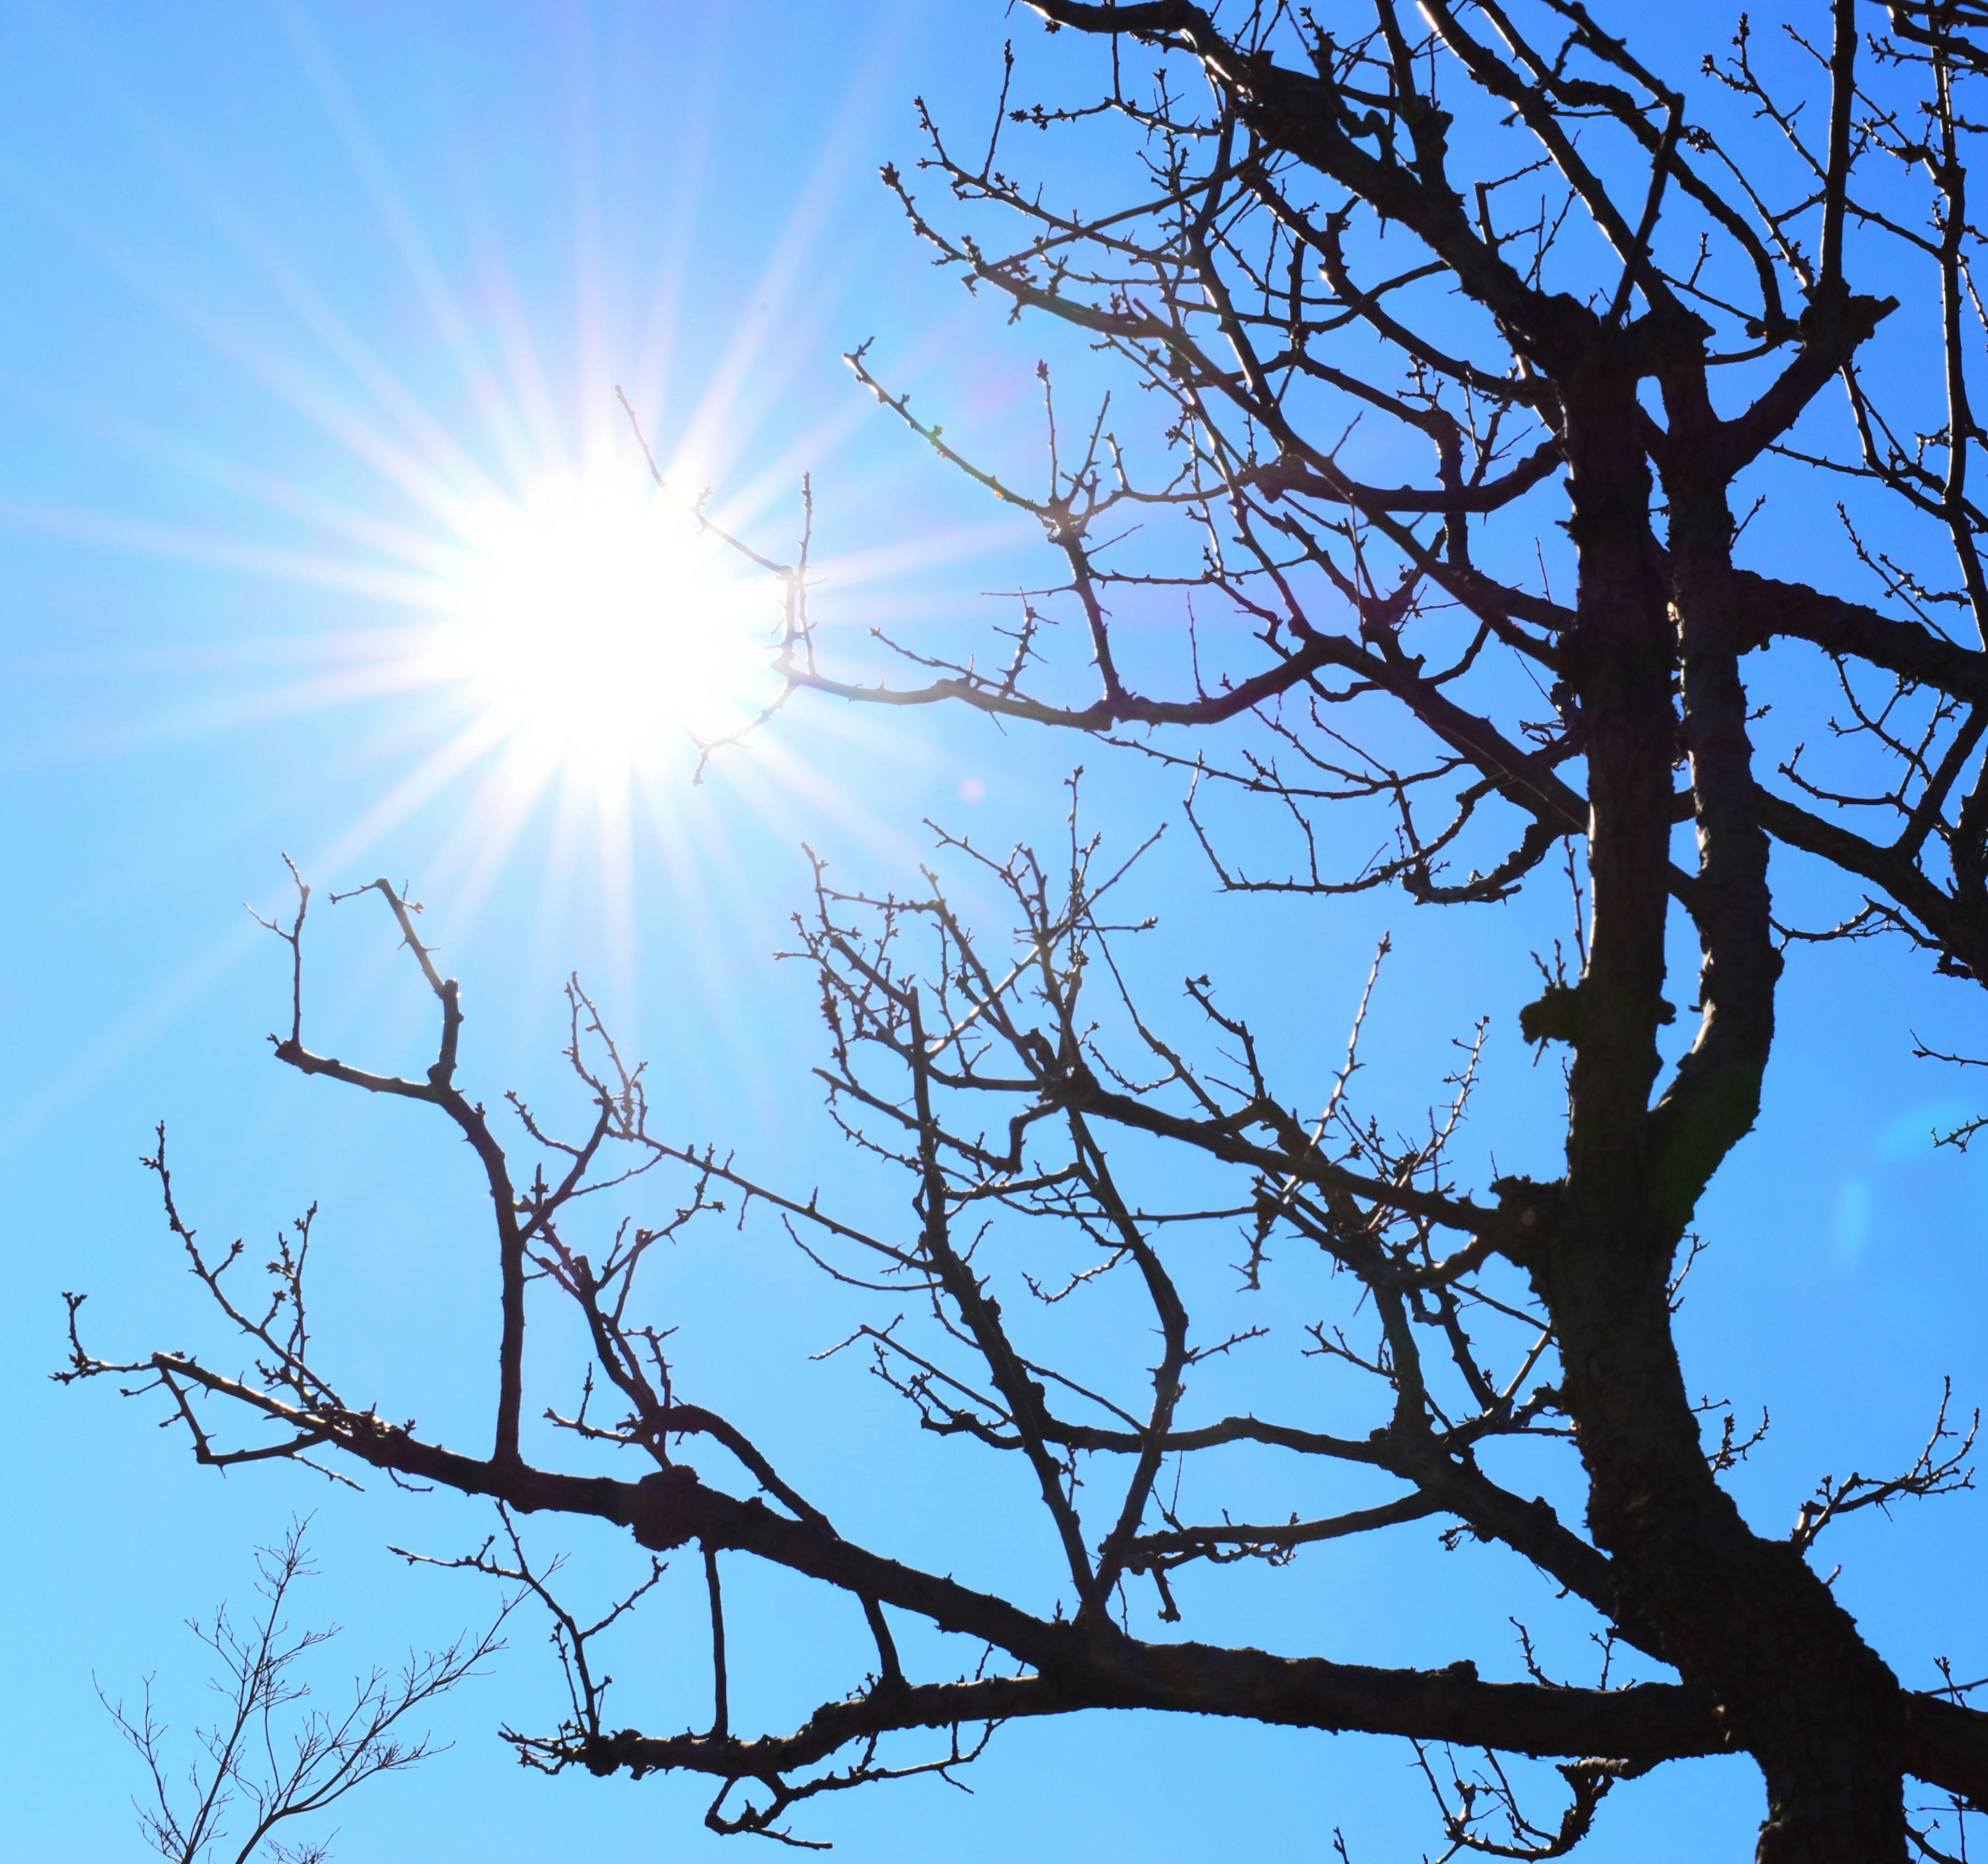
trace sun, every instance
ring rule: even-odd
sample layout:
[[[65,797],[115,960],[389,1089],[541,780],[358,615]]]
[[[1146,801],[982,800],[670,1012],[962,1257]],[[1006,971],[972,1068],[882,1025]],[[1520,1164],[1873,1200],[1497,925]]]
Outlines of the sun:
[[[741,729],[768,700],[773,602],[765,579],[680,509],[624,482],[576,479],[544,483],[465,517],[437,606],[445,617],[434,636],[435,678],[462,689],[484,734],[533,775],[607,784],[679,759],[685,748]]]

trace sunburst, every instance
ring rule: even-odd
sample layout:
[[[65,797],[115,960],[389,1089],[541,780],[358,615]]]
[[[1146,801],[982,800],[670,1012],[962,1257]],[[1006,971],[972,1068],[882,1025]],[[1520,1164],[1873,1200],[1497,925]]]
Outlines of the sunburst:
[[[543,479],[517,499],[495,502],[462,520],[462,548],[448,553],[432,600],[441,616],[421,655],[429,678],[463,689],[482,738],[500,746],[529,781],[558,779],[582,787],[624,787],[632,776],[680,757],[686,741],[706,741],[739,730],[767,698],[769,600],[764,577],[744,573],[736,555],[627,473]]]

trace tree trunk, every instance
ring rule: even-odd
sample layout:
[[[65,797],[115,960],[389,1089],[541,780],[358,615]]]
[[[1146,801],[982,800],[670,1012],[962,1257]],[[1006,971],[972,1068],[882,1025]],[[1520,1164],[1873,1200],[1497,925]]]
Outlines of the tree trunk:
[[[1680,729],[1672,688],[1677,643],[1668,580],[1650,523],[1652,485],[1632,373],[1569,387],[1567,444],[1581,574],[1575,677],[1590,774],[1593,934],[1576,1021],[1565,1212],[1534,1268],[1535,1283],[1556,1323],[1564,1367],[1563,1393],[1590,1479],[1590,1531],[1614,1559],[1625,1622],[1716,1697],[1733,1739],[1761,1765],[1770,1802],[1757,1854],[1763,1864],[1893,1864],[1905,1857],[1896,1682],[1795,1548],[1756,1537],[1708,1467],[1672,1339],[1668,1280],[1682,1217],[1668,1196],[1648,1104],[1659,1064],[1672,797]]]
[[[1750,1751],[1763,1771],[1769,1803],[1757,1855],[1760,1864],[1894,1864],[1905,1859],[1898,1685],[1831,1593],[1793,1545],[1753,1534],[1705,1463],[1671,1342],[1664,1287],[1653,1277],[1639,1290],[1625,1287],[1593,1250],[1577,1245],[1563,1254],[1564,1272],[1540,1277],[1561,1318],[1567,1394],[1591,1482],[1590,1531],[1614,1559],[1624,1621],[1653,1639],[1686,1676],[1711,1690],[1735,1747]]]

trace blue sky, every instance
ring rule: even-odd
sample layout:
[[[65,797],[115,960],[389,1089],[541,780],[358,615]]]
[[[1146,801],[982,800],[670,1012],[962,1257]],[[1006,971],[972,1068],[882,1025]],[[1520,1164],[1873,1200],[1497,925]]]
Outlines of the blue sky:
[[[323,888],[404,877],[428,903],[448,967],[462,976],[478,1083],[556,1094],[560,981],[574,967],[651,1059],[661,1111],[681,1129],[737,1145],[789,1182],[858,1187],[817,1115],[811,993],[798,966],[775,965],[813,845],[871,885],[907,874],[936,814],[977,834],[1053,834],[1076,748],[963,719],[854,717],[823,704],[791,709],[699,787],[674,749],[608,807],[597,785],[533,783],[475,732],[477,693],[423,657],[478,517],[557,499],[576,482],[640,492],[643,469],[614,402],[625,384],[661,452],[717,491],[717,509],[776,553],[799,523],[797,482],[813,472],[829,634],[909,619],[968,630],[996,613],[979,593],[1030,574],[1030,537],[968,489],[943,479],[850,382],[839,353],[872,338],[878,366],[997,454],[1033,445],[1033,367],[1041,337],[975,306],[929,266],[874,177],[916,151],[915,92],[948,121],[980,124],[1012,30],[1026,61],[1046,56],[1040,35],[995,5],[218,5],[198,10],[21,0],[0,21],[0,780],[11,898],[0,924],[0,1246],[9,1507],[0,1514],[0,1853],[108,1859],[141,1854],[126,1797],[139,1783],[93,1692],[134,1694],[147,1673],[184,1727],[207,1674],[180,1623],[246,1596],[251,1545],[316,1509],[323,1568],[305,1611],[347,1626],[326,1668],[390,1659],[410,1642],[435,1642],[488,1608],[470,1584],[396,1563],[389,1542],[448,1554],[475,1544],[480,1516],[442,1500],[351,1497],[302,1472],[194,1468],[144,1409],[45,1375],[60,1362],[60,1290],[92,1291],[93,1337],[106,1351],[195,1338],[200,1324],[137,1161],[168,1122],[183,1197],[209,1236],[266,1234],[322,1200],[328,1310],[355,1388],[468,1431],[455,1355],[479,1364],[488,1286],[478,1277],[474,1188],[453,1147],[404,1109],[342,1097],[279,1069],[263,1039],[285,1015],[283,955],[242,903],[282,900],[286,851]],[[1982,1047],[1980,1013],[1899,952],[1798,956],[1769,1111],[1706,1214],[1685,1339],[1693,1382],[1738,1409],[1774,1408],[1741,1491],[1760,1524],[1780,1526],[1824,1471],[1909,1461],[1943,1375],[1977,1400],[1988,1313],[1980,1164],[1930,1148],[1971,1085],[1910,1061],[1909,1032]],[[931,1781],[859,1795],[812,1828],[854,1856],[1199,1858],[1222,1846],[1324,1856],[1335,1824],[1355,1858],[1406,1856],[1433,1839],[1403,1748],[1254,1729],[1097,1717],[1016,1730],[971,1777],[972,1799]],[[1459,930],[1393,897],[1330,909],[1216,900],[1177,831],[1139,882],[1166,916],[1154,976],[1226,967],[1240,1000],[1276,1008],[1278,1046],[1295,1069],[1334,1057],[1375,936],[1402,949],[1382,990],[1374,1090],[1390,1108],[1415,1102],[1480,1010],[1508,1006],[1483,1142],[1510,1165],[1547,1101],[1508,1022],[1542,920],[1516,908]],[[1032,1524],[959,1552],[942,1531],[946,1510],[979,1504],[852,1367],[810,1367],[844,1317],[772,1234],[685,1252],[669,1284],[704,1389],[757,1408],[839,1518],[938,1561],[1032,1558]],[[629,1856],[705,1856],[696,1790],[671,1781],[547,1781],[521,1774],[493,1736],[552,1708],[553,1679],[535,1625],[522,1622],[496,1673],[450,1700],[448,1756],[356,1797],[336,1853],[349,1859],[476,1856],[495,1864],[613,1848]],[[1472,1656],[1516,1673],[1506,1614],[1551,1603],[1534,1578],[1419,1538],[1315,1558],[1239,1588],[1222,1634],[1381,1663]],[[1844,1592],[1910,1683],[1949,1654],[1969,1676],[1988,1671],[1988,1634],[1969,1580],[1982,1503],[1970,1496],[1840,1530]],[[326,923],[313,1003],[340,1044],[411,1066],[428,1038],[387,939],[353,905]],[[1718,1764],[1626,1788],[1592,1854],[1608,1860],[1736,1847],[1758,1814],[1746,1769]],[[854,1646],[803,1594],[742,1577],[754,1619],[734,1714],[778,1727]],[[616,1660],[658,1731],[703,1713],[704,1653],[684,1595],[668,1594]],[[1095,818],[1115,837],[1178,819],[1178,786],[1092,757]],[[575,1585],[611,1585],[633,1551],[573,1538]]]

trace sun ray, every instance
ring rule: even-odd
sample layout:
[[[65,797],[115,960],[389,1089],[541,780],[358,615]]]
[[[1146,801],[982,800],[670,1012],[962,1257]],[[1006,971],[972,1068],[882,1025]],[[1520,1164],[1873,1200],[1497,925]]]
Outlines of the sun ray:
[[[519,418],[519,404],[484,355],[472,317],[449,282],[360,109],[305,8],[293,0],[285,0],[279,9],[299,63],[442,343],[461,372],[485,428],[515,475],[545,464],[556,440],[556,427],[542,423],[537,434],[528,435]],[[460,441],[433,424],[431,415],[392,380],[375,384],[368,375],[369,386],[388,390],[397,412],[405,401],[411,432],[420,431],[444,459],[458,452]]]
[[[312,551],[267,545],[191,526],[123,517],[48,501],[0,493],[0,523],[67,537],[81,542],[219,567],[318,588],[370,597],[403,605],[428,607],[433,594],[433,579],[330,551]]]
[[[478,717],[431,751],[422,761],[373,801],[318,853],[317,863],[327,871],[341,872],[424,804],[492,751],[496,739],[488,719]]]

